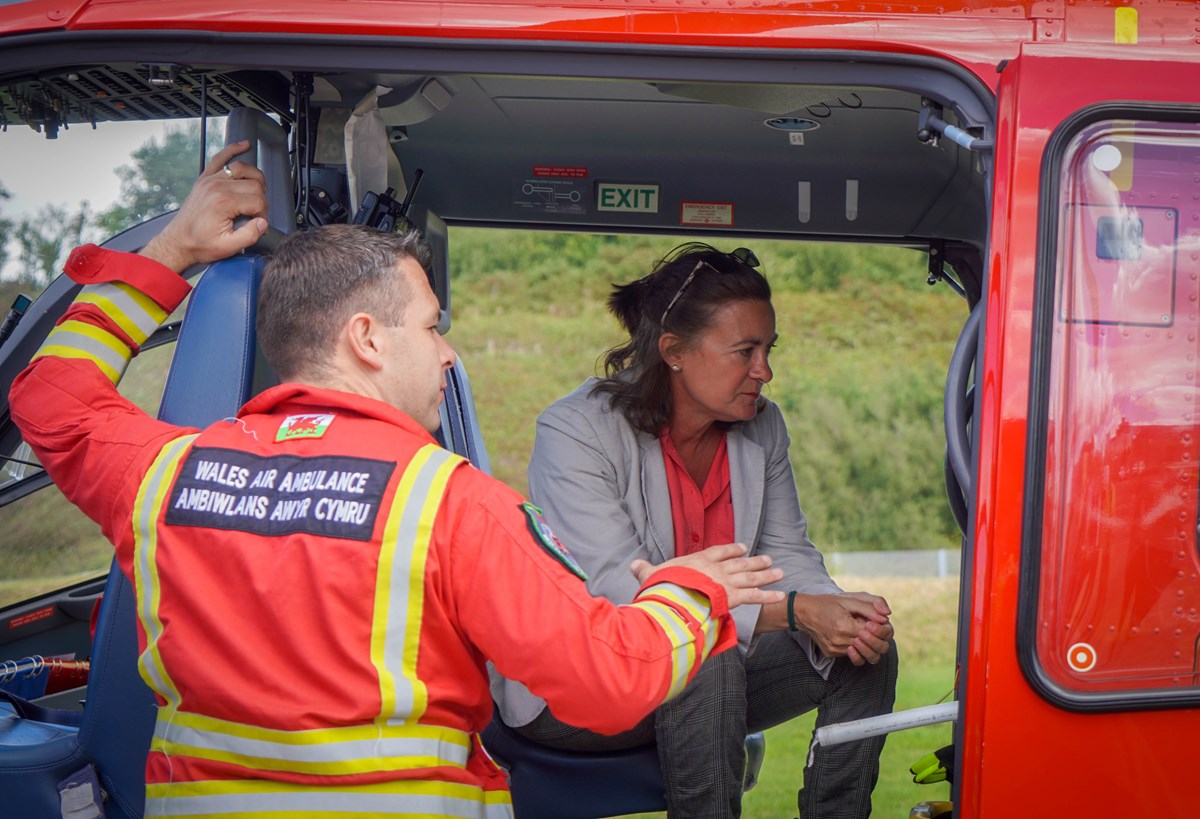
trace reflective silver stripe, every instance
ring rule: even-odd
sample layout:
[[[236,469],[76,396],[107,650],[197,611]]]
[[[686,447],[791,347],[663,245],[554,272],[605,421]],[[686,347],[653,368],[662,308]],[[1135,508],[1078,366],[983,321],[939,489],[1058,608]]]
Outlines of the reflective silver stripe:
[[[715,622],[710,619],[706,621],[703,630],[705,637],[701,662],[710,655],[717,641],[719,634],[719,630]]]
[[[426,695],[415,669],[423,602],[425,560],[432,532],[432,527],[449,472],[464,461],[460,456],[431,444],[420,450],[407,467],[398,484],[380,559],[380,572],[391,572],[377,582],[372,659],[378,666],[381,690],[381,717],[388,721],[420,718],[426,704]],[[377,612],[386,610],[386,619],[381,623]],[[381,640],[381,653],[374,646]],[[389,533],[394,522],[395,535]],[[403,507],[398,512],[395,507],[401,503]]]
[[[157,521],[178,464],[198,435],[191,434],[170,441],[162,449],[144,478],[137,494],[133,518],[134,549],[133,559],[137,594],[137,613],[146,635],[147,645],[138,662],[141,675],[154,690],[166,699],[168,707],[177,705],[181,698],[163,666],[157,645],[162,633],[162,625],[157,613],[161,592],[158,581],[155,551],[157,547]]]
[[[638,597],[658,596],[674,603],[678,608],[682,609],[702,626],[706,623],[710,612],[710,606],[706,597],[696,592],[673,583],[663,583],[653,584],[644,590]]]
[[[84,353],[88,357],[106,365],[118,374],[122,374],[127,366],[132,356],[131,350],[111,334],[104,334],[124,350],[123,354],[109,345],[92,337],[60,327],[54,329],[46,339],[46,347],[51,349],[56,346],[69,347]]]
[[[668,605],[660,600],[639,598],[630,605],[641,609],[651,615],[661,627],[673,646],[672,677],[666,697],[670,698],[676,695],[684,686],[695,662],[700,658],[700,653],[693,644],[692,634],[678,613]]]
[[[363,816],[446,817],[450,819],[511,819],[513,812],[509,803],[494,803],[435,794],[369,793],[306,788],[295,791],[256,793],[237,793],[191,796],[170,796],[148,800],[147,819],[157,816],[232,815],[243,817],[301,817],[318,814],[321,818],[356,815]]]
[[[717,621],[711,619],[711,607],[708,598],[699,592],[671,583],[659,583],[648,588],[642,593],[642,597],[656,595],[675,604],[698,622],[705,637],[700,660],[706,658],[715,644],[719,633]]]
[[[227,723],[228,731],[205,730],[186,723],[197,721],[216,724],[220,722],[180,712],[161,714],[154,729],[155,749],[175,755],[201,756],[245,766],[326,775],[340,775],[367,772],[448,766],[465,767],[470,751],[470,736],[464,732],[435,726],[411,726],[412,736],[395,736],[403,727],[389,726],[380,730],[372,725],[290,732],[264,729],[253,726]]]
[[[107,300],[120,313],[114,316],[110,310],[105,310],[131,337],[136,344],[140,345],[152,334],[156,331],[160,323],[165,319],[166,311],[162,311],[157,305],[153,305],[153,310],[159,312],[157,316],[136,300],[125,290],[113,283],[104,283],[96,285],[88,285],[83,288],[77,301],[96,304],[104,310],[103,300]]]

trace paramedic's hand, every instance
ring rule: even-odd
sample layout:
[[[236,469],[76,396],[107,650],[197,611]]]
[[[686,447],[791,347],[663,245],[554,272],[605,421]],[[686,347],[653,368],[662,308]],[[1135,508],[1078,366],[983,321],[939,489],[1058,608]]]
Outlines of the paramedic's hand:
[[[797,595],[795,610],[797,625],[810,636],[825,655],[832,657],[847,656],[854,665],[875,664],[890,648],[889,642],[895,632],[889,620],[891,611],[883,598],[862,592],[822,595]]]
[[[783,600],[783,592],[765,590],[758,587],[777,582],[782,576],[782,570],[769,568],[771,561],[770,556],[760,555],[745,557],[748,548],[741,542],[710,547],[698,552],[670,560],[655,566],[643,560],[636,560],[631,565],[631,570],[641,585],[658,569],[675,566],[691,568],[704,574],[724,587],[730,609],[743,604],[768,604]]]
[[[268,224],[265,218],[267,207],[265,180],[260,170],[243,162],[229,160],[249,147],[248,140],[226,146],[212,158],[186,198],[179,211],[167,226],[141,250],[141,254],[181,273],[194,264],[205,263],[228,257],[252,245],[266,232]],[[253,217],[235,231],[233,225],[234,219],[241,216]]]

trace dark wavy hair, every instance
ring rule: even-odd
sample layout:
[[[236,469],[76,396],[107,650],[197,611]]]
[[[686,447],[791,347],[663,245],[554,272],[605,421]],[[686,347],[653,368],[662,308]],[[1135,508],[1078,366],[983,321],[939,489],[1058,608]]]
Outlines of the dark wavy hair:
[[[699,241],[678,246],[656,263],[650,274],[629,284],[615,285],[606,304],[630,336],[628,341],[607,351],[604,357],[605,375],[591,392],[609,395],[610,405],[622,413],[634,428],[657,436],[668,423],[673,411],[669,370],[658,349],[659,340],[664,333],[675,333],[687,348],[697,343],[704,332],[711,327],[716,312],[722,305],[738,301],[771,301],[769,282],[753,265],[758,260],[744,248],[727,254]]]

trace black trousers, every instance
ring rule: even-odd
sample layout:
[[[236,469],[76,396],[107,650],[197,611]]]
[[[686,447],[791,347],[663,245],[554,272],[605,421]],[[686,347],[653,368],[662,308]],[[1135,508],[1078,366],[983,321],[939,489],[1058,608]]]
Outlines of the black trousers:
[[[855,666],[843,657],[836,660],[827,680],[813,669],[804,651],[784,632],[761,635],[747,658],[734,648],[708,659],[685,689],[632,729],[616,736],[604,736],[560,722],[546,709],[531,724],[515,729],[526,737],[550,747],[576,751],[606,751],[657,743],[670,819],[725,819],[741,815],[742,780],[745,766],[744,737],[817,708],[816,727],[890,712],[894,704],[898,662],[895,645],[876,665]],[[858,819],[871,815],[871,794],[878,778],[880,754],[885,736],[815,750],[812,765],[804,768],[804,783],[797,796],[801,819]]]

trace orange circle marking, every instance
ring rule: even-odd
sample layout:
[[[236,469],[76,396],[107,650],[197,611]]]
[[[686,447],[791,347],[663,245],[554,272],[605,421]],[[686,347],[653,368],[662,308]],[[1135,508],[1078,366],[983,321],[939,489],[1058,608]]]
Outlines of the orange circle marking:
[[[1067,657],[1068,665],[1074,670],[1080,672],[1086,672],[1091,670],[1095,666],[1097,659],[1097,655],[1094,647],[1087,643],[1081,642],[1073,645],[1067,650]]]

